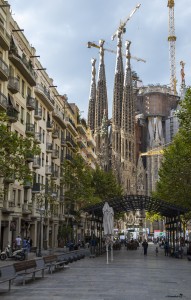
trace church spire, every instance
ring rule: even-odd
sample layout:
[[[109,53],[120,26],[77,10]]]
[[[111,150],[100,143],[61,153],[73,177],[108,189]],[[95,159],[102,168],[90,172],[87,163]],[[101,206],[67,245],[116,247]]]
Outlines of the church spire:
[[[99,42],[100,50],[100,58],[98,74],[97,89],[96,97],[95,110],[95,131],[96,151],[100,153],[100,130],[104,113],[104,109],[105,111],[106,119],[108,119],[108,106],[107,95],[106,78],[105,73],[104,54],[104,50],[103,46],[104,44],[104,40],[100,40]]]
[[[115,170],[115,174],[118,181],[120,181],[120,165],[121,143],[121,136],[120,132],[121,128],[122,103],[123,95],[124,73],[123,65],[122,50],[122,34],[119,30],[117,37],[117,50],[116,63],[115,72],[114,85],[113,98],[112,119],[112,161],[113,169]]]
[[[95,111],[96,93],[96,70],[95,66],[96,62],[96,59],[92,58],[91,61],[92,66],[91,81],[90,92],[89,101],[88,118],[88,125],[92,131],[93,132],[94,132],[95,126]]]
[[[133,89],[132,76],[131,68],[130,63],[130,46],[131,42],[127,41],[126,44],[126,63],[124,83],[123,99],[122,106],[122,112],[121,135],[121,159],[123,163],[123,167],[122,178],[123,186],[125,191],[130,194],[136,192],[136,160],[135,156],[136,152],[135,150],[136,145],[135,134],[135,97]]]

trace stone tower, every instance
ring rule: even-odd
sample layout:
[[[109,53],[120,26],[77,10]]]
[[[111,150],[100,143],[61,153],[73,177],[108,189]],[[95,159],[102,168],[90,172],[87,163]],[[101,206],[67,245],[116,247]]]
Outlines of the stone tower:
[[[94,136],[96,143],[96,153],[98,156],[101,151],[101,143],[100,132],[102,124],[103,117],[105,111],[105,117],[108,121],[108,104],[107,95],[106,78],[105,74],[104,53],[104,48],[103,50],[104,41],[100,39],[99,43],[100,47],[100,58],[98,74],[97,87],[96,95],[95,110],[95,121]]]
[[[118,181],[120,182],[121,178],[120,174],[121,166],[121,127],[122,105],[123,94],[124,74],[123,64],[122,51],[122,33],[118,31],[117,47],[116,68],[115,67],[114,89],[113,98],[112,119],[112,167]]]
[[[136,148],[135,125],[135,96],[133,88],[132,79],[132,73],[130,63],[130,46],[131,42],[127,41],[126,44],[126,63],[124,83],[123,94],[122,110],[121,133],[121,164],[122,168],[121,173],[121,179],[123,188],[125,193],[130,194],[136,194]]]
[[[96,70],[95,66],[96,62],[96,59],[92,58],[91,62],[92,64],[91,85],[90,88],[89,104],[88,113],[88,122],[87,122],[89,127],[92,132],[93,133],[94,133],[95,125],[95,111],[96,93]]]

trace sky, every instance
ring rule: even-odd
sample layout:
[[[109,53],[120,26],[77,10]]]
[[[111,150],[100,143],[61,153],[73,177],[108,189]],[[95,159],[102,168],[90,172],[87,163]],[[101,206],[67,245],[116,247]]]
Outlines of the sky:
[[[21,29],[24,29],[24,33],[31,45],[36,48],[36,55],[40,55],[40,61],[42,65],[46,70],[50,78],[53,78],[59,94],[67,94],[69,103],[76,103],[80,110],[82,117],[87,118],[91,76],[91,58],[97,58],[96,69],[98,75],[99,57],[99,50],[95,48],[87,48],[87,41],[98,43],[100,39],[104,39],[106,48],[116,50],[116,40],[112,41],[111,37],[118,28],[120,21],[124,21],[130,14],[137,4],[141,4],[140,8],[135,12],[131,19],[127,22],[126,31],[123,37],[123,45],[127,39],[131,41],[131,55],[147,60],[146,63],[131,60],[132,69],[137,72],[139,78],[143,81],[143,85],[154,84],[170,84],[170,70],[168,36],[168,13],[167,0],[71,0],[35,0],[31,1],[23,0],[8,0],[11,7],[13,17],[16,21]],[[180,75],[180,62],[182,59],[185,63],[185,75],[186,85],[191,85],[191,36],[189,32],[191,25],[191,0],[175,0],[175,32],[177,37],[176,46],[176,72],[179,88],[181,80]],[[112,105],[114,76],[116,55],[105,51],[106,82],[107,80],[109,113],[111,117]]]

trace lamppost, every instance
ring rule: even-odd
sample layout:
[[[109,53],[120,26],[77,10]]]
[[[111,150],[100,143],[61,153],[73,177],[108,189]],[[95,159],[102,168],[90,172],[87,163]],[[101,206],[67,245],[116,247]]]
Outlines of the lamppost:
[[[37,256],[40,257],[42,256],[41,250],[42,240],[41,242],[42,238],[42,222],[43,216],[45,209],[42,207],[38,209],[38,211],[40,215],[40,224],[39,239],[39,250]]]

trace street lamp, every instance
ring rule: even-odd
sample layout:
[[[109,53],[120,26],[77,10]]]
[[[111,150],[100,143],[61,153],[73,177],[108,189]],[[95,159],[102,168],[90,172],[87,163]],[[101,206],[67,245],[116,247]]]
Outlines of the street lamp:
[[[38,211],[40,215],[40,224],[39,239],[39,250],[37,256],[40,257],[42,256],[41,250],[42,240],[41,242],[42,238],[42,220],[45,209],[42,207],[38,209]]]

